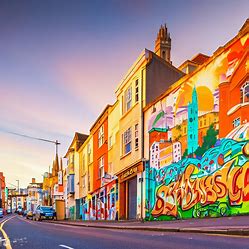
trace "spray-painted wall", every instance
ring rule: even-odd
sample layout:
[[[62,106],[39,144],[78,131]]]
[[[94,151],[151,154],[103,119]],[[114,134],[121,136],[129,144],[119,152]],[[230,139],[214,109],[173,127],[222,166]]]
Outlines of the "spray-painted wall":
[[[249,51],[249,33],[234,40],[215,56],[201,69],[192,74],[183,81],[176,83],[174,87],[145,112],[147,139],[148,154],[150,161],[146,166],[146,218],[151,219],[167,220],[167,219],[231,215],[249,213]]]

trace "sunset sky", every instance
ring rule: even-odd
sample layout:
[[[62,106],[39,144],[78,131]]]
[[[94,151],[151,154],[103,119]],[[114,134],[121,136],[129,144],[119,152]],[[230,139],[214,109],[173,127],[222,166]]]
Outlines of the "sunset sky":
[[[235,35],[248,17],[249,0],[231,1],[227,0],[191,1],[144,1],[140,0],[92,1],[67,1],[59,0],[55,1],[1,0],[0,5],[0,145],[0,171],[4,172],[8,186],[16,185],[16,180],[20,179],[20,186],[26,187],[33,177],[42,182],[42,175],[52,163],[54,156],[54,145],[8,134],[7,131],[16,132],[38,137],[60,141],[59,154],[63,157],[76,131],[88,134],[90,127],[107,103],[113,103],[115,99],[114,91],[119,82],[144,48],[154,50],[154,41],[160,25],[166,23],[171,34],[172,42],[172,62],[177,67],[185,60],[200,52],[210,55],[219,47],[223,45]]]

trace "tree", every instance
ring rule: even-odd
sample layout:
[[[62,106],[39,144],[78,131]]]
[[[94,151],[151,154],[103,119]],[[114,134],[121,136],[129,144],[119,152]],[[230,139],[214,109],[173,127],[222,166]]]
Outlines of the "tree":
[[[210,148],[214,146],[217,140],[218,131],[214,129],[214,124],[211,124],[209,127],[209,128],[206,133],[206,137],[205,135],[203,139],[204,140],[202,146],[199,146],[195,152],[196,157],[197,156],[201,156]]]

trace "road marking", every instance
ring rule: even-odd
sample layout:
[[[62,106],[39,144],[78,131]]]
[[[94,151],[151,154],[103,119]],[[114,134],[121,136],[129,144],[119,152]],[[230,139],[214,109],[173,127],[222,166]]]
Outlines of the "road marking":
[[[58,246],[69,249],[74,249],[74,248],[73,248],[62,244]]]
[[[228,234],[206,234],[205,232],[205,235],[212,236],[228,237],[241,238],[248,239],[249,237],[249,236],[245,235],[234,235],[230,234],[232,235]]]
[[[6,241],[6,249],[12,249],[10,241],[8,236],[4,230],[3,227],[6,222],[16,217],[14,216],[12,217],[11,217],[5,220],[1,223],[0,230],[2,233]]]

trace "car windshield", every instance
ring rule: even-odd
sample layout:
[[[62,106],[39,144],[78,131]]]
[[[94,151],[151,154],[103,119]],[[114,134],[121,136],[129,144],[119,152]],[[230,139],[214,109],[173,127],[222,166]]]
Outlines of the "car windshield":
[[[41,210],[46,211],[53,211],[53,208],[51,207],[41,207]]]

